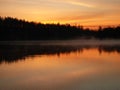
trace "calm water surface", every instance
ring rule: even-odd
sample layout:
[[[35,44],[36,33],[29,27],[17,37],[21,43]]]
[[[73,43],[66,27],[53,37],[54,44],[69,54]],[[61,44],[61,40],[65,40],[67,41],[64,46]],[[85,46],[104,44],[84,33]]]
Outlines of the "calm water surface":
[[[34,45],[35,44],[30,45],[26,44],[28,45],[0,45],[0,90],[120,90],[120,44],[112,44],[108,45],[104,44],[91,45],[87,44],[83,45],[77,44],[73,45],[61,44],[44,45],[40,44]]]

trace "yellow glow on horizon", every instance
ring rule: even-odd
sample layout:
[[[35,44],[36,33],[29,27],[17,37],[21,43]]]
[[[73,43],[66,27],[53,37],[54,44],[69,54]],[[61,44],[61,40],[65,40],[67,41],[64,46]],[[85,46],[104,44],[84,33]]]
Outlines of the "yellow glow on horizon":
[[[119,25],[120,23],[120,4],[119,6],[120,1],[119,0],[113,1],[115,0],[105,0],[107,1],[100,0],[102,1],[96,0],[88,1],[90,0],[65,0],[67,1],[61,0],[60,1],[54,0],[0,0],[0,16],[4,17],[7,16],[14,17],[20,19],[24,19],[28,21],[31,21],[45,23],[59,23],[63,24],[80,25],[86,26],[93,25]]]

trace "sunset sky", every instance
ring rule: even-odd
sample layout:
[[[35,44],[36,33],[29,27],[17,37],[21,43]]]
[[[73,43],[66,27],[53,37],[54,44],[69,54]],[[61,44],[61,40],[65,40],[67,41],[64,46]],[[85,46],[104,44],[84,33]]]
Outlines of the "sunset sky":
[[[67,23],[75,25],[113,25],[119,25],[120,23],[120,0],[0,0],[0,16],[4,17],[6,16],[15,17],[20,19],[24,19],[29,21],[33,21],[45,23],[58,23],[58,22],[63,24]]]

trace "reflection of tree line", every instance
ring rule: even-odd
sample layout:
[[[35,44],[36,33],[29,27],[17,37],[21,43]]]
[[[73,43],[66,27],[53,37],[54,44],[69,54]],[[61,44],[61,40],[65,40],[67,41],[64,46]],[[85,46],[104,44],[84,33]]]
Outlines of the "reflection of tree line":
[[[27,57],[31,57],[35,55],[57,55],[59,56],[61,54],[69,54],[73,52],[78,52],[82,53],[85,49],[98,48],[98,50],[100,53],[105,52],[109,53],[114,52],[120,53],[120,46],[100,46],[96,47],[88,46],[58,46],[60,45],[56,46],[52,45],[50,46],[30,45],[3,45],[5,46],[1,45],[0,48],[0,63],[5,62],[9,62],[7,63],[14,62],[19,60],[23,60]]]
[[[120,46],[99,46],[98,49],[99,53],[105,52],[112,53],[110,52],[115,52],[120,53]]]
[[[46,40],[51,39],[49,40],[54,39],[67,39],[80,37],[83,38],[97,38],[101,39],[106,38],[116,38],[114,39],[120,38],[120,26],[104,28],[99,27],[98,31],[93,31],[89,29],[85,29],[81,26],[71,26],[68,24],[64,25],[56,24],[44,24],[32,22],[28,22],[24,20],[19,20],[15,18],[8,17],[4,18],[0,17],[0,40],[31,40],[44,40],[42,39]]]

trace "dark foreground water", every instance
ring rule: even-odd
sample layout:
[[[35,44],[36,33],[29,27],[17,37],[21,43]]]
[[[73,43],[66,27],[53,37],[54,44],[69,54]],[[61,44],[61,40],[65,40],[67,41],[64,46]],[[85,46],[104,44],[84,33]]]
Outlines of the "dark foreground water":
[[[71,41],[46,41],[34,42],[36,41],[28,42],[1,42],[0,45],[0,90],[120,90],[120,42],[118,39],[117,41],[113,40],[99,41],[91,40],[93,41],[77,40],[73,40]]]

